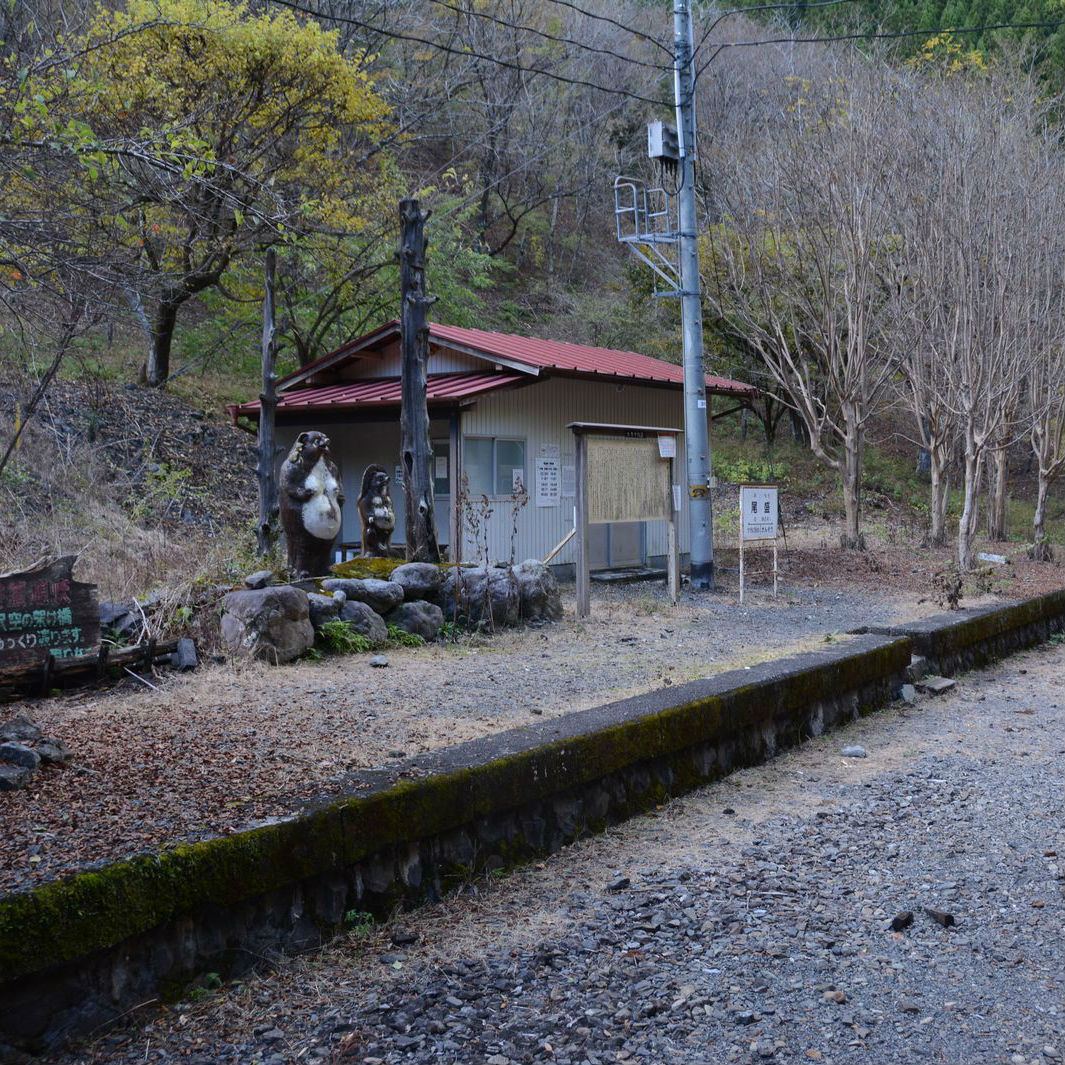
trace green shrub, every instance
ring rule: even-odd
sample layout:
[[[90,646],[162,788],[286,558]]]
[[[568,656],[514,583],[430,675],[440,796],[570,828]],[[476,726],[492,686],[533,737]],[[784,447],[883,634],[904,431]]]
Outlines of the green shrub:
[[[718,479],[733,484],[756,483],[771,483],[783,481],[787,475],[787,464],[779,462],[771,462],[767,459],[735,457],[714,454],[712,458],[713,473]]]
[[[373,644],[366,636],[355,631],[349,622],[338,619],[332,619],[325,622],[319,627],[317,635],[321,643],[331,652],[341,654],[363,653],[373,650]]]
[[[342,923],[345,930],[355,936],[361,937],[367,935],[375,925],[375,919],[373,913],[352,909],[345,912]]]
[[[411,647],[417,647],[424,646],[426,642],[424,638],[417,634],[407,632],[394,625],[387,625],[388,639],[391,642],[400,646]]]

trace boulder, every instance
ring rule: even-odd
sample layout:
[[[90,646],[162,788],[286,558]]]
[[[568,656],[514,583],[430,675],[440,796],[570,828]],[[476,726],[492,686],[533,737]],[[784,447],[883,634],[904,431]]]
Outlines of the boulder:
[[[354,631],[366,637],[374,645],[383,644],[387,639],[387,628],[385,622],[373,609],[369,604],[359,601],[348,601],[343,604],[339,612],[340,619],[348,623]]]
[[[0,764],[0,791],[16,790],[27,786],[34,777],[33,771],[24,767],[7,764]]]
[[[32,771],[39,769],[41,762],[41,757],[34,749],[18,742],[11,741],[0,744],[0,762],[10,765],[22,767]]]
[[[222,641],[232,654],[260,659],[275,664],[286,663],[300,656],[314,644],[314,630],[310,620],[308,597],[304,591],[286,585],[250,590],[232,591],[224,598],[221,625]]]
[[[513,567],[519,598],[519,614],[521,619],[527,621],[552,621],[559,620],[563,614],[560,594],[556,580],[548,567],[537,559],[528,559]]]
[[[444,621],[443,612],[439,606],[422,600],[402,604],[386,616],[386,621],[402,631],[420,636],[427,641],[433,641],[438,637]]]
[[[73,757],[72,753],[61,740],[51,737],[45,737],[37,744],[36,751],[43,763],[64,766],[68,765]]]
[[[338,618],[344,604],[343,599],[314,592],[308,594],[309,617],[315,630],[319,629],[324,622]]]
[[[19,714],[14,718],[0,724],[0,741],[36,741],[42,737],[42,729],[23,714]]]
[[[124,640],[132,640],[140,635],[142,627],[142,617],[134,601],[114,602],[104,601],[99,604],[100,629],[116,638]]]
[[[244,583],[248,589],[258,590],[267,587],[273,575],[271,570],[259,570],[245,577]]]
[[[398,583],[371,578],[362,579],[342,578],[329,578],[321,582],[323,589],[329,592],[342,591],[349,602],[356,601],[366,603],[379,614],[384,615],[404,601],[404,588]]]
[[[510,567],[485,567],[481,566],[448,571],[441,590],[441,599],[445,617],[450,618],[457,616],[472,624],[482,623],[498,627],[516,624],[519,619],[519,597],[516,577]]]
[[[198,657],[194,641],[186,636],[178,639],[177,647],[171,656],[171,666],[179,671],[189,671],[198,667]]]
[[[432,601],[436,599],[444,580],[444,572],[439,566],[431,563],[411,562],[398,567],[392,572],[391,580],[403,588],[405,600],[409,602],[420,600]]]

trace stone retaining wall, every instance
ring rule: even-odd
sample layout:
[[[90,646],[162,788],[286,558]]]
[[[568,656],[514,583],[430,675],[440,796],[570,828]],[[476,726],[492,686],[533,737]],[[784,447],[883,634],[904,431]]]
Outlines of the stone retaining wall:
[[[348,796],[258,829],[112,864],[0,899],[0,1060],[16,1060],[19,1047],[36,1053],[107,1023],[138,1003],[179,993],[192,976],[209,971],[235,975],[275,952],[309,949],[337,931],[349,909],[387,914],[397,905],[437,898],[465,880],[557,850],[566,843],[784,749],[882,705],[897,692],[914,650],[925,654],[936,667],[978,664],[1059,630],[1065,617],[1065,592],[996,610],[947,615],[882,635],[865,634],[813,652],[628,699],[414,758],[393,771],[352,776]]]
[[[1006,606],[988,606],[955,611],[896,626],[869,626],[858,632],[909,638],[912,642],[914,654],[924,656],[929,668],[946,675],[981,667],[1008,654],[1044,641],[1051,635],[1065,630],[1065,589]]]

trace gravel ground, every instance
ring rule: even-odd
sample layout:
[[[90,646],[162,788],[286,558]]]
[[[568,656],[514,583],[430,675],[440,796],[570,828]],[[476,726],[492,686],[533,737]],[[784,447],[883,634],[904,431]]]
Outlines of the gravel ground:
[[[309,799],[338,793],[350,770],[398,763],[406,757],[527,723],[535,716],[549,717],[818,645],[826,635],[876,621],[900,620],[940,609],[911,592],[810,585],[793,586],[776,601],[761,588],[741,608],[732,593],[684,597],[678,608],[669,607],[660,584],[595,589],[593,616],[579,623],[574,616],[572,586],[563,586],[567,617],[559,624],[420,648],[388,650],[389,669],[370,668],[368,655],[336,657],[279,668],[258,665],[207,667],[187,677],[168,674],[151,679],[158,691],[137,684],[118,693],[89,692],[5,707],[4,717],[22,711],[72,748],[77,765],[69,770],[46,770],[31,790],[0,794],[0,891],[41,882],[93,862],[111,860],[177,840],[194,840],[234,831],[295,809]]]
[[[1058,1065],[1065,1048],[1064,873],[1065,709],[1058,703],[1065,648],[1048,644],[990,670],[966,675],[949,695],[894,707],[569,848],[502,881],[470,883],[461,896],[374,928],[357,930],[341,943],[308,958],[283,960],[273,972],[156,1014],[81,1051],[56,1059],[61,1065],[146,1062],[367,1065],[410,1063],[690,1064],[751,1061],[843,1063],[936,1062]],[[861,744],[869,757],[844,759],[839,751]],[[914,923],[896,932],[888,924],[906,911]],[[946,928],[926,911],[951,914]]]

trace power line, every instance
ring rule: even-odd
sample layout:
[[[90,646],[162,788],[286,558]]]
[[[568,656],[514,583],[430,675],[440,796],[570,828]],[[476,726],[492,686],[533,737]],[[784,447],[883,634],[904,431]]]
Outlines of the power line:
[[[601,48],[571,38],[555,35],[528,25],[503,19],[485,12],[461,7],[443,0],[431,0],[432,3],[461,15],[475,17],[511,29],[516,29],[553,42],[573,45],[585,51],[607,56],[658,71],[672,70],[671,66],[653,63],[620,54],[609,49]],[[845,0],[831,0],[837,3]]]
[[[830,43],[854,40],[888,40],[921,37],[947,36],[961,34],[981,34],[985,32],[1010,29],[1056,29],[1065,25],[1065,19],[1051,21],[998,23],[972,27],[960,27],[937,30],[883,31],[865,31],[829,36],[803,37],[784,37],[747,41],[729,42],[720,44],[695,74],[696,81],[723,50],[730,48],[743,48],[774,44]]]
[[[840,5],[840,4],[857,2],[857,0],[818,0],[808,3],[798,3],[794,0],[787,2],[766,3],[730,9],[719,14],[704,31],[701,39],[693,53],[693,58],[703,46],[710,34],[724,19],[736,14],[746,14],[753,11],[788,10],[799,8],[803,10]]]
[[[584,79],[571,77],[540,68],[527,66],[466,48],[458,48],[427,38],[391,30],[353,17],[322,13],[290,0],[269,0],[272,3],[320,20],[341,23],[390,38],[423,45],[430,48],[466,59],[481,59],[500,67],[535,76],[541,76],[560,83],[584,87],[628,98],[657,107],[672,107],[671,103],[639,94],[626,89],[614,87]],[[616,58],[624,62],[631,61],[628,57],[614,54]],[[562,0],[550,0],[557,3]]]
[[[666,53],[672,63],[673,55],[672,49],[647,34],[610,17],[590,11],[568,0],[547,0],[557,6],[564,7],[591,19],[604,22],[646,41],[654,45]]]

